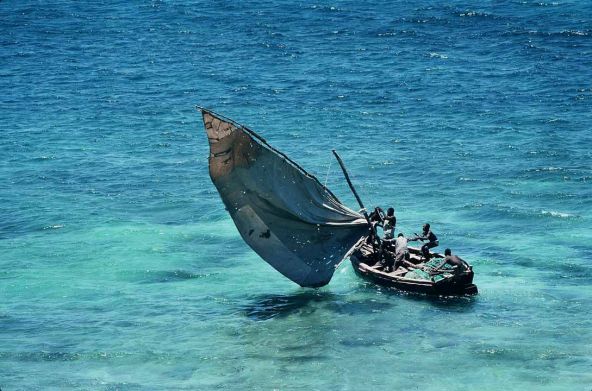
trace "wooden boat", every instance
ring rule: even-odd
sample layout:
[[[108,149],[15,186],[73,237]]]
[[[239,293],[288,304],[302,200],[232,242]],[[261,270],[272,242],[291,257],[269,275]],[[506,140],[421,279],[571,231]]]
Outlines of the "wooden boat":
[[[410,263],[415,264],[417,268],[401,266],[392,272],[385,272],[382,267],[377,266],[377,255],[373,246],[363,238],[354,247],[350,256],[350,260],[355,273],[359,276],[378,285],[394,288],[404,291],[432,295],[445,296],[474,295],[478,293],[478,289],[473,283],[474,274],[471,266],[469,271],[458,274],[452,272],[435,275],[431,275],[422,269],[424,267],[428,269],[441,262],[444,256],[437,253],[430,253],[431,258],[429,263],[421,263],[420,249],[409,247],[410,257]]]

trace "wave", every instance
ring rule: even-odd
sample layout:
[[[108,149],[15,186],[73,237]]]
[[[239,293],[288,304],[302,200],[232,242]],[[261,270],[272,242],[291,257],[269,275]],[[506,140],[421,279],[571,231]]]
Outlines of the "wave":
[[[470,204],[463,207],[465,209],[479,209],[479,214],[483,217],[491,218],[494,222],[504,218],[508,218],[513,220],[517,219],[559,219],[572,220],[579,219],[582,217],[576,214],[554,210],[540,209],[529,209],[500,205],[493,205],[483,204],[472,206]]]
[[[56,225],[52,225],[43,227],[43,230],[55,229],[59,229],[64,227],[64,225],[60,224],[54,224]]]
[[[447,55],[435,52],[430,52],[429,55],[432,58],[448,59],[448,57]]]
[[[592,30],[573,30],[551,31],[528,30],[520,29],[510,31],[500,34],[503,36],[524,36],[547,37],[586,37],[592,35]]]
[[[465,11],[458,11],[457,16],[462,17],[467,17],[484,18],[488,18],[497,19],[498,17],[492,14],[491,14],[484,12],[469,10]]]
[[[540,213],[545,216],[550,216],[555,217],[568,219],[577,218],[580,216],[568,213],[556,211],[552,211],[542,210]]]
[[[525,170],[525,172],[529,173],[536,172],[555,172],[564,171],[564,168],[559,167],[555,167],[549,166],[551,167],[547,167],[533,168]]]

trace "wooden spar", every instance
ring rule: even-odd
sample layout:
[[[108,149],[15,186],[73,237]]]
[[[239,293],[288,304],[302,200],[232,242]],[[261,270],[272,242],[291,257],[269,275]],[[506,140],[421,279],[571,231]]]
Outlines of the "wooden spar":
[[[360,197],[359,196],[353,185],[351,181],[348,173],[341,158],[340,157],[337,153],[336,150],[332,150],[332,151],[338,162],[342,170],[346,180],[359,205],[362,209],[364,216],[370,225],[369,217]]]
[[[354,187],[351,181],[348,173],[342,160],[335,150],[332,151],[338,162],[342,170],[346,180],[360,207],[365,218],[374,237],[380,246],[381,241],[376,232],[374,225],[370,221],[368,214],[364,206],[362,201]]]

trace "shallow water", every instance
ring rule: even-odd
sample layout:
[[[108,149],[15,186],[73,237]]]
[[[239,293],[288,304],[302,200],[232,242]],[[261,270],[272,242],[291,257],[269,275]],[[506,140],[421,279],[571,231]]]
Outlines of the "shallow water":
[[[463,2],[364,3],[344,1],[297,4],[283,1],[195,3],[185,2],[111,2],[98,4],[14,2],[0,4],[0,144],[4,157],[0,162],[0,378],[2,390],[349,389],[496,390],[500,389],[589,390],[592,386],[592,190],[592,132],[592,16],[588,2],[486,2],[478,6]],[[261,261],[241,240],[207,175],[207,140],[194,105],[207,106],[253,128],[328,185],[347,205],[356,206],[329,150],[339,150],[367,206],[396,206],[399,227],[410,235],[428,220],[441,241],[475,266],[478,297],[429,299],[382,289],[359,280],[345,263],[328,286],[318,290],[300,289]]]

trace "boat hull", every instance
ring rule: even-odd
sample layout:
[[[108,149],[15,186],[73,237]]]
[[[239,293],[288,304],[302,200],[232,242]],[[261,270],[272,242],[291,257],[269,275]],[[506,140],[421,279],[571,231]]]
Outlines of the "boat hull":
[[[473,278],[474,274],[472,269],[468,272],[457,275],[451,275],[438,281],[408,279],[378,270],[372,267],[374,263],[373,258],[373,254],[360,248],[356,248],[353,252],[350,257],[351,264],[356,274],[366,280],[379,285],[404,291],[409,292],[438,296],[451,296],[474,295],[478,293],[478,289],[473,283]]]

